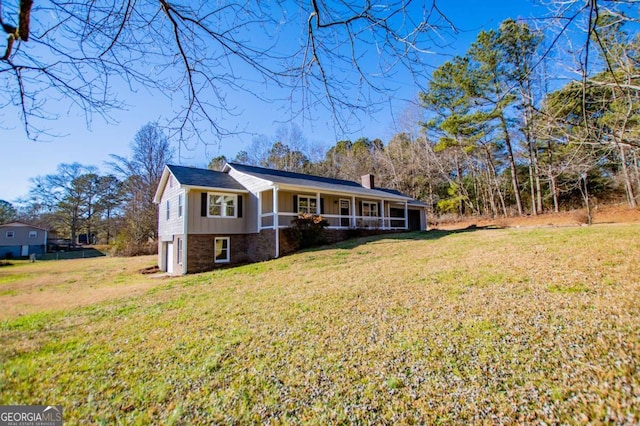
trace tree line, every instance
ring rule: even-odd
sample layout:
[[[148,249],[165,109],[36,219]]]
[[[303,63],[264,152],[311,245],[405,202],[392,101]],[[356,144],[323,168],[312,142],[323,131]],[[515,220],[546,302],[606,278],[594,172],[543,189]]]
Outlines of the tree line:
[[[155,237],[157,232],[157,207],[152,201],[165,165],[173,159],[173,152],[168,139],[156,123],[148,123],[138,131],[130,146],[131,152],[129,157],[111,155],[112,160],[106,164],[111,173],[101,174],[97,167],[77,163],[59,164],[55,173],[33,178],[29,195],[21,200],[17,208],[5,201],[0,200],[0,223],[18,220],[57,231],[58,236],[76,243],[80,234],[84,235],[83,241],[114,245],[116,253],[129,255],[156,253]]]
[[[640,38],[625,31],[625,20],[613,15],[602,14],[594,21],[592,66],[600,65],[596,72],[558,86],[551,77],[563,64],[552,60],[543,34],[525,23],[507,19],[496,30],[482,31],[464,55],[454,57],[434,70],[426,89],[418,94],[420,110],[417,118],[408,117],[410,131],[398,133],[385,143],[379,139],[341,140],[320,156],[306,148],[305,138],[291,130],[279,131],[270,146],[264,138],[258,139],[248,151],[239,153],[233,161],[280,169],[354,180],[366,173],[374,173],[379,185],[396,189],[428,203],[435,214],[502,216],[530,214],[587,206],[594,200],[623,201],[635,208],[640,200],[640,80],[639,66]],[[212,159],[210,167],[216,169],[225,158]]]

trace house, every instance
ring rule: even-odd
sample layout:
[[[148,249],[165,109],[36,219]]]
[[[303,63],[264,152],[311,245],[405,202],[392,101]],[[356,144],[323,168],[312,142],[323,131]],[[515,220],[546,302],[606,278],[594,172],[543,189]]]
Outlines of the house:
[[[48,232],[46,229],[19,222],[13,222],[0,225],[0,259],[24,257],[34,254],[45,254],[47,245]]]
[[[362,176],[362,183],[269,169],[227,162],[221,171],[169,165],[165,168],[153,201],[159,205],[158,253],[160,270],[180,274],[210,270],[223,264],[255,262],[275,258],[295,250],[285,230],[300,213],[320,214],[330,223],[326,231],[329,241],[345,240],[352,229],[364,229],[377,232],[396,232],[402,230],[427,230],[426,205],[399,192],[375,187],[373,175]]]

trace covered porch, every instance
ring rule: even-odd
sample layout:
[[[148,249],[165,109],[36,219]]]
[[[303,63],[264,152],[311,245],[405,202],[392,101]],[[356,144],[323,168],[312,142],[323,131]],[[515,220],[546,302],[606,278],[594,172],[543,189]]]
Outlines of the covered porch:
[[[302,213],[320,215],[329,222],[328,229],[351,229],[394,230],[410,230],[409,198],[392,194],[387,198],[383,198],[326,192],[310,192],[302,189],[275,187],[258,193],[258,230],[288,228],[292,220]]]

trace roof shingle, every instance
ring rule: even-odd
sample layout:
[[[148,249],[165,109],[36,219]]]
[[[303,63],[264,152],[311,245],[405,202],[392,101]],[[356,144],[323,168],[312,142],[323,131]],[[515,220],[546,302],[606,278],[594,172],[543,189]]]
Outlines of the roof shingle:
[[[173,165],[167,165],[168,168],[181,185],[225,189],[241,191],[246,191],[246,189],[238,182],[226,173],[205,169],[181,166]]]
[[[270,169],[234,163],[228,163],[228,165],[237,171],[243,173],[279,184],[306,187],[322,190],[351,193],[361,196],[368,196],[378,198],[388,198],[390,194],[402,199],[409,199],[411,198],[396,191],[392,192],[379,188],[371,189],[363,187],[361,184],[351,181],[317,176],[292,172]]]

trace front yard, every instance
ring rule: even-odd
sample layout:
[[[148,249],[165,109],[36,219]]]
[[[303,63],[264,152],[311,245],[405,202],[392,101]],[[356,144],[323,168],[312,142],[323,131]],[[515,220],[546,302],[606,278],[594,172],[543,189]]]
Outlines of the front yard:
[[[249,423],[502,423],[640,423],[640,224],[536,229],[441,231],[352,240],[330,248],[296,254],[273,261],[178,278],[151,277],[137,273],[156,258],[102,259],[26,264],[0,268],[0,306],[3,321],[0,330],[0,404],[61,404],[67,421],[74,423],[173,424]]]

